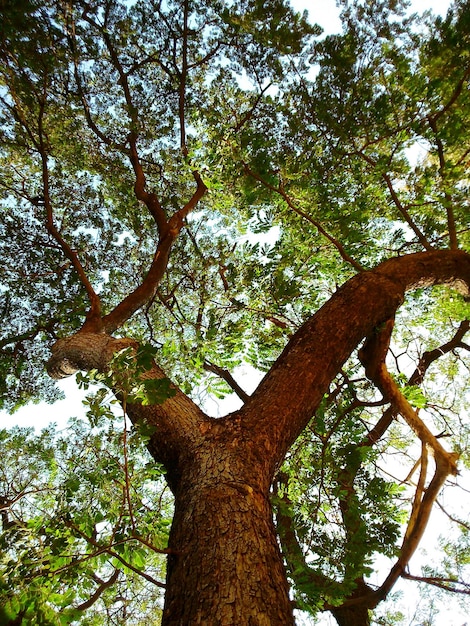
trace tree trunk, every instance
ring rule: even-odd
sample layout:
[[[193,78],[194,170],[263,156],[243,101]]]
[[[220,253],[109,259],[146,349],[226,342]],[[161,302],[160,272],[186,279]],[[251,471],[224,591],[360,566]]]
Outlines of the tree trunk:
[[[339,626],[370,626],[370,611],[368,607],[373,606],[370,602],[373,591],[365,582],[362,577],[356,580],[356,587],[349,597],[345,601],[343,606],[335,607],[330,609]]]
[[[370,626],[370,614],[368,608],[363,605],[357,605],[355,606],[348,606],[332,609],[332,613],[339,626]]]
[[[166,466],[168,482],[175,496],[176,508],[169,544],[170,549],[163,626],[193,626],[293,625],[294,621],[282,559],[279,551],[268,497],[271,482],[288,449],[309,422],[333,378],[360,341],[393,317],[407,290],[437,284],[458,285],[467,295],[470,291],[470,255],[457,251],[438,251],[414,254],[384,262],[375,269],[353,277],[309,320],[295,334],[259,386],[240,411],[217,420],[210,418],[176,387],[175,395],[156,405],[126,404],[132,422],[146,424],[154,428],[148,447],[154,459]],[[111,355],[124,348],[138,346],[131,340],[84,332],[56,341],[47,369],[54,378],[66,377],[78,369],[108,371]],[[352,596],[343,607],[331,608],[340,626],[368,626],[369,618],[365,600]],[[155,364],[142,378],[163,378],[165,373]],[[371,598],[367,606],[375,606],[381,598]],[[359,585],[357,593],[365,591]]]
[[[168,558],[167,587],[162,626],[182,626],[200,624],[206,626],[287,626],[295,624],[285,572],[277,541],[269,498],[267,477],[259,477],[259,467],[250,462],[251,453],[243,451],[244,446],[226,446],[219,443],[193,456],[192,462],[186,463],[181,480],[176,491],[175,513],[169,543],[172,552]]]

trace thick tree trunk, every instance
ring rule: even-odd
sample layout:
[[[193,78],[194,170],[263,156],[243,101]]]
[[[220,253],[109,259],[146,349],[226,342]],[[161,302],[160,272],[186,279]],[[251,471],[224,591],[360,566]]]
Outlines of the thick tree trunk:
[[[227,482],[226,467],[219,471],[215,454],[209,461],[211,468],[201,483],[196,470],[192,476],[186,476],[181,490],[177,493],[174,519],[168,547],[173,551],[168,560],[167,588],[162,626],[202,625],[209,626],[288,626],[294,624],[285,571],[277,542],[268,495],[260,491],[253,482],[253,486],[236,478]]]
[[[271,480],[290,446],[310,420],[334,376],[362,339],[393,317],[407,290],[437,284],[456,284],[466,293],[470,293],[470,257],[463,252],[437,251],[410,255],[384,262],[375,269],[352,278],[308,321],[298,330],[255,392],[240,411],[217,420],[211,419],[179,390],[162,404],[147,406],[127,404],[130,419],[155,427],[148,447],[154,459],[166,466],[168,480],[176,499],[176,509],[171,536],[163,626],[185,626],[200,624],[207,626],[279,625],[288,626],[294,623],[283,564],[278,547],[268,497]],[[107,371],[111,357],[117,351],[137,344],[127,339],[115,339],[104,334],[79,333],[56,343],[47,368],[52,377],[60,378],[71,374],[78,369]],[[368,626],[368,614],[358,597],[358,602],[333,610],[341,626]],[[144,377],[161,378],[165,375],[156,364]]]
[[[230,419],[213,420],[202,425],[204,444],[189,445],[178,460],[180,471],[170,477],[175,497],[175,512],[169,542],[171,553],[168,560],[167,585],[163,621],[164,626],[199,624],[206,626],[246,626],[293,625],[294,621],[287,580],[274,525],[269,493],[272,477],[269,466],[256,443],[248,437],[235,413]]]

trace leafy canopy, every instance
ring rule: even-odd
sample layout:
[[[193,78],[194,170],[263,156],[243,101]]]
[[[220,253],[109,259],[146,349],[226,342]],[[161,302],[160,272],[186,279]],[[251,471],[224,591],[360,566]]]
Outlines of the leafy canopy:
[[[266,372],[293,333],[348,278],[388,258],[435,248],[468,248],[470,4],[457,0],[445,18],[406,16],[404,2],[342,2],[343,33],[327,37],[281,0],[201,1],[120,1],[3,0],[0,87],[0,250],[0,306],[3,322],[0,340],[0,408],[12,411],[31,401],[54,401],[60,394],[42,369],[52,340],[76,332],[98,305],[107,316],[152,273],[156,245],[163,243],[163,218],[181,217],[178,234],[154,295],[113,329],[158,349],[158,363],[184,391],[196,397],[227,395],[234,384],[228,372],[243,364]],[[87,623],[139,623],[158,610],[163,548],[171,505],[166,499],[161,472],[138,453],[132,438],[145,443],[148,433],[130,435],[108,406],[108,393],[101,388],[86,400],[90,427],[74,420],[67,433],[2,431],[2,557],[0,582],[7,615],[41,615],[45,623],[69,623],[87,611]],[[285,560],[299,606],[313,613],[341,605],[362,576],[369,577],[378,554],[390,559],[398,556],[424,456],[405,426],[392,416],[354,354],[333,382],[310,426],[290,451],[272,493]],[[388,365],[407,399],[424,414],[427,425],[461,455],[461,467],[468,468],[468,368],[462,359],[469,306],[457,293],[436,289],[415,291],[397,317]],[[460,518],[461,535],[444,544],[442,567],[427,566],[421,578],[466,593],[468,524]],[[161,381],[154,389],[137,389],[144,401],[159,402],[169,390]],[[372,427],[387,422],[378,441],[371,438]]]

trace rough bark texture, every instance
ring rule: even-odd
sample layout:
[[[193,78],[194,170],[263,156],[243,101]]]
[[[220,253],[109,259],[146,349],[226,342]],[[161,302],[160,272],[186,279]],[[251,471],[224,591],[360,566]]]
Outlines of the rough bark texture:
[[[168,587],[162,622],[163,626],[188,624],[215,625],[251,625],[256,626],[287,625],[294,623],[285,573],[277,542],[267,488],[258,487],[267,481],[257,476],[258,468],[244,453],[244,446],[227,442],[228,451],[216,444],[210,446],[188,462],[177,493],[175,514],[169,544],[173,551],[168,560],[167,583]]]
[[[134,422],[143,421],[156,427],[148,448],[154,458],[165,465],[170,486],[174,493],[176,510],[170,537],[167,589],[163,626],[198,624],[228,626],[294,624],[282,560],[278,549],[268,497],[271,482],[286,452],[310,420],[333,378],[354,349],[381,324],[392,318],[408,289],[439,284],[457,285],[468,293],[470,284],[470,257],[463,252],[437,251],[410,255],[385,262],[372,271],[359,274],[346,283],[294,336],[255,392],[240,411],[217,420],[209,418],[180,390],[160,406],[128,405],[128,414]],[[78,369],[106,369],[114,352],[136,343],[126,339],[115,339],[103,334],[80,333],[56,343],[47,370],[56,378],[69,375]],[[353,599],[347,608],[334,610],[340,624],[367,626],[369,617],[363,601]],[[165,373],[156,365],[146,376],[161,378]]]

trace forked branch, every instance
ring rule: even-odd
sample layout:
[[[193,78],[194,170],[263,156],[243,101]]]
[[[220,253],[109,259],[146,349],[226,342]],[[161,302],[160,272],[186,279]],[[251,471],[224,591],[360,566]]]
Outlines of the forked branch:
[[[58,243],[64,254],[71,262],[80,280],[86,291],[90,304],[90,309],[87,315],[87,323],[92,325],[99,330],[101,315],[101,302],[99,296],[95,291],[76,252],[61,235],[54,222],[52,201],[51,197],[50,188],[47,141],[44,128],[44,122],[46,99],[46,93],[44,93],[44,97],[38,100],[39,105],[38,124],[38,150],[40,155],[42,168],[43,196],[43,202],[46,214],[46,229],[56,242]]]
[[[361,360],[365,367],[367,375],[382,392],[384,396],[391,404],[391,415],[400,414],[421,441],[422,447],[420,474],[414,497],[412,508],[398,559],[380,588],[373,593],[375,600],[370,606],[376,606],[389,592],[397,580],[404,572],[422,537],[428,522],[433,505],[447,477],[458,473],[456,462],[459,455],[445,450],[438,440],[419,417],[417,412],[409,403],[388,371],[384,361],[387,353],[394,321],[389,320],[380,331],[369,336],[360,353]],[[432,451],[435,463],[434,475],[426,488],[428,469],[428,450]]]
[[[146,206],[157,227],[159,237],[148,273],[140,284],[97,324],[97,307],[93,302],[91,315],[94,325],[88,319],[82,330],[89,332],[101,330],[107,333],[112,333],[155,296],[156,291],[167,267],[171,247],[183,227],[185,218],[196,206],[207,190],[198,171],[193,171],[193,177],[196,183],[196,189],[191,197],[182,208],[174,213],[171,218],[167,219],[165,212],[156,194],[146,189],[146,177],[138,152],[138,145],[140,123],[138,110],[134,102],[131,86],[128,79],[129,72],[125,68],[121,60],[106,22],[107,16],[106,11],[104,25],[99,24],[89,13],[84,12],[81,17],[102,37],[109,55],[109,60],[119,77],[118,83],[121,89],[129,118],[130,130],[127,137],[127,145],[115,146],[128,155],[135,177],[134,189],[135,197]],[[75,38],[75,26],[73,22],[68,25],[69,44],[74,57],[75,77],[88,125],[98,138],[106,144],[111,145],[110,139],[97,126],[92,117],[84,91],[79,71],[79,63]],[[184,88],[187,77],[187,39],[189,31],[187,27],[188,7],[186,2],[185,7],[185,27],[183,35],[183,69],[179,77],[181,86],[180,97],[181,147],[186,152],[184,125]]]

